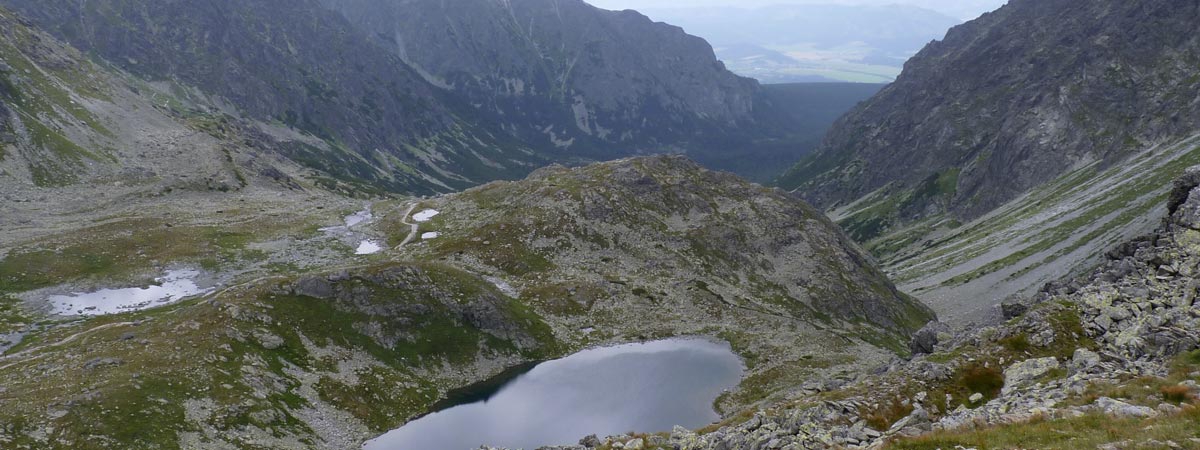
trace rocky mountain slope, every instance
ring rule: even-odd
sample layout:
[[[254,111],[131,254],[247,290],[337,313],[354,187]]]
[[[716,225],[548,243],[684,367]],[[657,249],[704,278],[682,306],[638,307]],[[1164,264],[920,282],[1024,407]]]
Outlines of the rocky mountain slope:
[[[749,374],[738,388],[717,400],[721,411],[732,411],[773,398],[809,378],[846,379],[894,358],[914,331],[932,317],[927,309],[895,290],[860,249],[818,212],[791,195],[704,169],[677,156],[619,161],[576,169],[548,168],[521,182],[500,182],[440,198],[376,201],[351,224],[332,226],[354,207],[336,197],[282,190],[277,195],[253,195],[260,187],[254,184],[237,193],[133,199],[137,207],[115,209],[105,222],[68,225],[7,245],[0,261],[0,339],[10,341],[0,359],[0,442],[7,448],[352,448],[427,411],[451,390],[487,379],[514,365],[557,357],[585,347],[683,335],[726,339],[746,362]],[[136,286],[172,267],[193,267],[206,291],[198,296],[155,308],[89,317],[54,315],[49,296],[116,286]],[[383,243],[380,253],[356,255],[342,234]]]
[[[1112,1],[1089,2],[1014,0],[999,10],[951,30],[943,41],[932,43],[907,64],[901,78],[838,122],[820,150],[781,179],[779,184],[802,193],[816,205],[826,208],[860,202],[857,214],[846,219],[869,224],[857,236],[866,240],[912,220],[943,214],[956,219],[974,219],[1068,171],[1098,161],[1104,168],[1153,146],[1191,135],[1200,125],[1200,105],[1195,101],[1200,82],[1191,68],[1200,60],[1200,42],[1190,30],[1200,15],[1200,6],[1190,2],[1154,1],[1133,3]]]
[[[780,157],[788,164],[800,156],[786,111],[754,82],[726,71],[705,41],[634,13],[613,13],[593,8],[582,2],[398,2],[301,0],[284,6],[268,1],[221,1],[202,8],[185,1],[96,2],[6,0],[0,4],[105,64],[151,82],[169,85],[203,98],[223,114],[264,123],[281,124],[321,141],[327,149],[295,148],[287,157],[345,182],[355,180],[385,191],[423,194],[454,191],[496,179],[516,179],[551,161],[577,163],[650,153],[688,153],[714,167],[729,168],[764,180],[777,173]],[[744,167],[761,156],[772,156],[773,162]]]
[[[1103,261],[1104,253],[1117,244],[1145,234],[1157,226],[1171,188],[1160,181],[1180,177],[1185,168],[1200,163],[1200,140],[1194,136],[1176,142],[1155,146],[1111,168],[1098,161],[1069,172],[973,221],[962,223],[941,216],[920,220],[866,243],[866,247],[878,256],[882,267],[903,291],[918,296],[937,311],[941,320],[961,326],[971,322],[992,322],[1000,319],[999,304],[1011,296],[1030,296],[1046,283],[1085,273]],[[834,211],[835,218],[853,215],[854,207]],[[860,222],[844,222],[853,234]]]
[[[168,83],[150,83],[129,74],[91,61],[76,49],[36,29],[6,10],[0,10],[0,212],[0,223],[5,228],[0,246],[24,237],[23,231],[47,232],[54,228],[46,223],[67,214],[118,208],[136,198],[167,197],[172,193],[237,193],[249,188],[296,192],[318,187],[330,174],[308,170],[287,156],[302,148],[321,153],[335,151],[320,141],[276,125],[238,119],[221,112],[207,97]],[[337,183],[331,182],[324,185],[336,189]]]
[[[943,325],[932,325],[918,333],[912,347],[919,355],[842,385],[803,388],[793,401],[747,411],[723,426],[694,431],[678,428],[671,433],[588,438],[566,449],[617,448],[682,449],[872,448],[909,449],[983,448],[1100,449],[1147,448],[1200,449],[1200,322],[1196,275],[1200,258],[1200,167],[1195,167],[1168,187],[1165,218],[1153,234],[1125,242],[1110,251],[1104,264],[1086,276],[1051,284],[1028,302],[1007,307],[1010,321],[957,334]]]
[[[435,84],[446,86],[495,116],[507,128],[570,148],[591,146],[584,140],[642,146],[655,139],[672,140],[710,126],[731,127],[751,117],[757,83],[726,72],[704,40],[684,33],[682,29],[652,22],[634,11],[612,12],[592,7],[581,0],[512,2],[489,0],[459,0],[444,2],[356,0],[324,0],[325,4],[345,14],[351,21],[384,40],[409,64]]]
[[[654,308],[677,302],[679,311],[697,295],[709,294],[713,301],[766,314],[850,329],[862,321],[893,336],[903,336],[930,317],[923,307],[900,294],[873,267],[872,261],[817,211],[787,195],[740,180],[732,175],[707,171],[680,156],[618,161],[579,169],[543,168],[523,182],[494,184],[421,204],[443,213],[422,226],[422,231],[442,233],[414,250],[421,256],[459,261],[475,270],[505,279],[509,285],[543,293],[576,291],[575,301],[588,306],[626,288]],[[610,313],[621,317],[662,319],[625,305]]]
[[[634,11],[605,11],[578,0],[533,0],[529,1],[467,0],[442,1],[321,0],[391,50],[433,84],[449,89],[489,120],[537,148],[549,148],[552,154],[603,160],[645,153],[682,152],[706,165],[765,180],[778,174],[778,166],[767,158],[795,161],[803,152],[794,145],[793,123],[781,109],[787,106],[753,80],[736,76],[717,60],[709,43],[675,26],[655,22]]]
[[[438,89],[428,84],[396,57],[378,47],[337,15],[307,0],[283,8],[272,2],[220,2],[201,8],[189,2],[117,2],[15,1],[2,3],[81,50],[144,79],[177,85],[206,95],[226,114],[269,123],[280,123],[320,139],[328,149],[298,148],[290,156],[314,169],[337,174],[344,179],[359,179],[386,190],[415,192],[457,189],[492,179],[523,174],[543,160],[529,155],[524,147],[492,133],[483,122],[463,117],[472,114],[467,108],[453,108]]]

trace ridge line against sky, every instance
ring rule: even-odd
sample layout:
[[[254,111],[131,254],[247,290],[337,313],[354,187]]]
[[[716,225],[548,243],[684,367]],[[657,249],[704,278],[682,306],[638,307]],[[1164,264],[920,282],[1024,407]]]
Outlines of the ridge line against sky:
[[[726,7],[736,7],[751,8],[782,4],[864,5],[877,6],[900,4],[920,7],[942,13],[964,21],[973,19],[984,13],[994,10],[1005,4],[1008,0],[585,0],[595,6],[612,10],[635,9]]]

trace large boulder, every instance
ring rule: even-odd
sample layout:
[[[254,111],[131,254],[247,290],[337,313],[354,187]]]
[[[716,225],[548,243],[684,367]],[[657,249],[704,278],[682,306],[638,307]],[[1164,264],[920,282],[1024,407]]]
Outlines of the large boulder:
[[[1172,224],[1195,230],[1200,230],[1200,190],[1196,190],[1200,185],[1200,166],[1188,168],[1184,175],[1175,180],[1173,189],[1168,202],[1169,219]]]
[[[1159,415],[1156,411],[1148,407],[1133,405],[1106,397],[1101,397],[1095,402],[1094,407],[1105,414],[1117,417],[1126,418],[1144,418],[1153,417]]]
[[[1001,303],[1001,310],[1004,320],[1010,320],[1022,316],[1028,311],[1029,307],[1020,301],[1013,299]]]
[[[930,354],[934,352],[938,344],[947,341],[952,335],[952,329],[946,324],[941,322],[933,321],[928,324],[913,335],[909,347],[914,355],[925,354]]]
[[[1072,360],[1068,364],[1068,369],[1072,375],[1085,372],[1097,366],[1101,363],[1101,356],[1097,353],[1083,348],[1075,350]]]

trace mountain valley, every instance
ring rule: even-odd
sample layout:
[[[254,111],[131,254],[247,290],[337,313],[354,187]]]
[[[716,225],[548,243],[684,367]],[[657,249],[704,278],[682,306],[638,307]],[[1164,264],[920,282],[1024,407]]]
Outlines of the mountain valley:
[[[830,83],[765,84],[730,72],[707,41],[633,11],[606,11],[577,0],[454,0],[132,1],[0,0],[0,406],[0,449],[350,449],[455,406],[488,399],[548,364],[602,350],[694,340],[724,351],[742,378],[702,399],[700,411],[720,418],[708,426],[629,430],[549,444],[548,449],[731,449],[1200,448],[1200,281],[1200,83],[1195,75],[1197,2],[1014,0],[925,46],[889,85]]]

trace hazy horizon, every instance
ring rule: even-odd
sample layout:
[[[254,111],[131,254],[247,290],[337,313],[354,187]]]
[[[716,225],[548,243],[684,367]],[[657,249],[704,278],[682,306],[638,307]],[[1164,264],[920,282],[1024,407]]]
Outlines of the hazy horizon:
[[[691,0],[685,3],[681,0],[596,0],[595,4],[601,8],[635,9],[654,20],[678,26],[691,34],[704,38],[731,71],[767,83],[838,81],[869,83],[889,83],[899,75],[905,62],[931,41],[943,38],[947,30],[964,22],[958,17],[977,13],[961,11],[942,11],[921,6],[922,3],[947,6],[946,0],[739,0]],[[960,7],[969,4],[978,4],[972,11],[982,11],[985,3],[993,5],[1006,0],[965,0],[954,3]]]
[[[612,10],[635,9],[688,8],[713,7],[733,7],[750,8],[781,4],[824,4],[847,5],[871,5],[878,6],[898,4],[915,6],[937,11],[964,21],[973,19],[983,14],[994,10],[1007,3],[1007,0],[585,0],[595,6]]]

